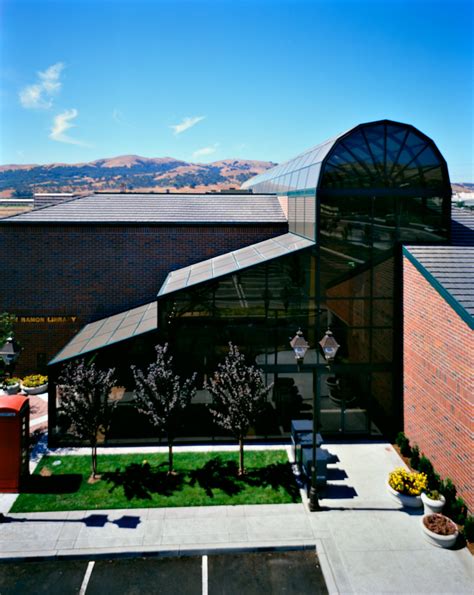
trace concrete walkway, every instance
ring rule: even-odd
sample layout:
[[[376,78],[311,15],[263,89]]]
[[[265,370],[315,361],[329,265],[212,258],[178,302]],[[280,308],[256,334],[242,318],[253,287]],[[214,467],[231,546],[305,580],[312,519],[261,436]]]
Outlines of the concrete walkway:
[[[402,463],[389,444],[325,444],[326,448],[338,457],[339,462],[331,466],[328,489],[321,503],[323,510],[310,514],[305,501],[301,504],[113,510],[98,510],[55,513],[8,514],[6,523],[0,524],[0,558],[86,556],[151,553],[172,554],[226,550],[249,550],[256,548],[316,547],[330,593],[388,593],[471,594],[474,581],[473,559],[466,548],[451,551],[435,548],[424,540],[420,527],[421,515],[400,509],[386,492],[385,483],[388,472]],[[10,506],[15,496],[1,495],[0,510]]]

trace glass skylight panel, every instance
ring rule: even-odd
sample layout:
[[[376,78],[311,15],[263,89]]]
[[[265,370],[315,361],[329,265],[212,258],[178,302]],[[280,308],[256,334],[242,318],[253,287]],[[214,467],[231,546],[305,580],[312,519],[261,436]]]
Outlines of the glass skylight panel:
[[[124,318],[120,325],[117,327],[120,328],[127,327],[134,324],[137,325],[142,318],[142,314],[137,314],[139,315],[126,316],[128,317]]]
[[[134,324],[117,329],[109,339],[108,343],[112,343],[132,337],[137,326],[138,325]]]
[[[288,253],[314,245],[314,241],[289,233],[219,256],[187,267],[179,271],[179,280],[175,279],[177,271],[170,273],[162,286],[158,295],[159,297],[194,285],[203,282],[250,267],[254,265]]]
[[[134,336],[137,335],[156,329],[157,327],[156,314],[156,310],[155,312],[155,318],[143,319],[142,321],[137,327],[134,332]]]
[[[157,303],[153,302],[86,325],[63,349],[50,363],[56,363],[79,356],[133,336],[157,329]]]
[[[109,332],[104,334],[92,337],[80,352],[81,354],[104,346],[112,336],[113,332]]]
[[[73,357],[80,353],[82,349],[88,341],[87,339],[86,341],[72,342],[63,349],[61,353],[61,358],[66,359],[70,357]]]
[[[237,262],[240,268],[244,268],[260,262],[264,259],[263,255],[255,251],[254,250],[252,254],[248,254],[244,257],[238,256],[237,258]]]
[[[224,274],[232,272],[239,269],[239,268],[236,262],[232,263],[228,262],[230,263],[223,264],[213,269],[213,275],[208,278],[211,278],[222,275]]]

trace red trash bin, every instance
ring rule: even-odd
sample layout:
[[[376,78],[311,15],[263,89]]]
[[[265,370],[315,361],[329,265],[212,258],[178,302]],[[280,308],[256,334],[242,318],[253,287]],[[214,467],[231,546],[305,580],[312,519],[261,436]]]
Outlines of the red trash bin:
[[[19,492],[22,479],[29,474],[29,398],[20,395],[0,396],[0,492]]]

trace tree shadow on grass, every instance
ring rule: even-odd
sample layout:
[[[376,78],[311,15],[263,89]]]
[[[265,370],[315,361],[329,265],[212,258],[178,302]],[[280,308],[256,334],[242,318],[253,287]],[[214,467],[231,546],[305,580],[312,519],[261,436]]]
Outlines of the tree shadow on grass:
[[[153,469],[148,463],[141,464],[133,463],[126,466],[124,470],[118,468],[112,472],[106,472],[102,474],[102,479],[111,484],[109,491],[111,493],[116,489],[121,487],[123,489],[125,496],[128,500],[137,499],[142,499],[151,500],[153,494],[158,494],[164,496],[170,496],[176,491],[180,491],[183,486],[183,474],[170,474],[159,467],[168,467],[166,462]]]
[[[270,487],[275,490],[282,488],[286,491],[294,503],[300,501],[300,492],[292,470],[291,464],[287,463],[274,463],[263,467],[249,470],[244,477],[244,481],[249,485],[255,487]]]
[[[79,491],[83,479],[81,474],[71,474],[44,476],[37,474],[31,475],[24,479],[21,486],[21,493],[46,494],[61,494],[74,493]]]
[[[224,462],[220,457],[215,457],[210,460],[201,468],[189,472],[190,479],[189,483],[192,487],[197,483],[205,491],[207,496],[211,498],[214,497],[213,490],[219,489],[229,496],[239,493],[243,488],[243,478],[238,476],[238,467],[235,461],[228,461]]]
[[[224,461],[219,457],[214,457],[201,468],[190,472],[189,485],[194,486],[197,482],[211,499],[214,495],[213,490],[221,490],[226,494],[230,496],[236,495],[247,487],[264,488],[269,486],[275,490],[282,488],[289,494],[293,502],[297,502],[301,498],[290,463],[277,463],[249,470],[242,477],[238,472],[238,464],[234,461]]]

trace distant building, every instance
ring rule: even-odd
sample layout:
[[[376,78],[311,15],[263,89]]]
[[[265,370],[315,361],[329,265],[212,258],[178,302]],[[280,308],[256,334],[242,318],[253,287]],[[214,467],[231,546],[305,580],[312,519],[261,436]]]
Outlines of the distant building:
[[[34,208],[41,208],[47,206],[51,206],[71,199],[79,195],[73,193],[34,193]]]

